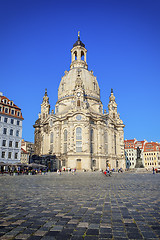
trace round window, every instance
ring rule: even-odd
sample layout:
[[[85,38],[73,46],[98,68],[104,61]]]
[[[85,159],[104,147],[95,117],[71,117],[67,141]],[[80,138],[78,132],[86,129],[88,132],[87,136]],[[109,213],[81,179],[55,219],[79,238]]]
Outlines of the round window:
[[[77,120],[81,120],[82,116],[81,118],[81,115],[77,115],[76,118]]]

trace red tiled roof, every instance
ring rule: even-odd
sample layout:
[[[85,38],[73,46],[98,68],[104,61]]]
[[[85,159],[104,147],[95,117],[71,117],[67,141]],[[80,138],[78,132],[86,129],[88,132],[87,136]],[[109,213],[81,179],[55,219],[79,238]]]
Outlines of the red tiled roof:
[[[136,150],[138,146],[139,148],[142,149],[143,149],[145,141],[136,141],[135,144],[135,148]]]
[[[134,148],[134,145],[135,139],[130,139],[132,140],[124,140],[124,143],[125,149],[130,149]]]
[[[13,101],[9,100],[8,98],[4,96],[0,96],[0,104],[2,107],[2,111],[0,113],[5,115],[8,116],[15,117],[19,119],[24,120],[24,118],[22,116],[21,110],[18,106],[13,103]],[[7,114],[5,111],[5,107],[8,107],[9,108],[9,112]],[[11,114],[11,110],[13,109],[15,110],[15,114]],[[6,100],[7,102],[8,103],[4,103],[3,100]],[[21,113],[20,114],[20,116],[17,115],[17,112]],[[9,102],[12,102],[13,104],[14,105],[9,104]]]
[[[149,142],[145,144],[144,148],[144,152],[160,151],[160,144],[155,142]]]
[[[22,148],[21,149],[21,150],[22,152],[23,150],[23,153],[27,154],[29,153]]]

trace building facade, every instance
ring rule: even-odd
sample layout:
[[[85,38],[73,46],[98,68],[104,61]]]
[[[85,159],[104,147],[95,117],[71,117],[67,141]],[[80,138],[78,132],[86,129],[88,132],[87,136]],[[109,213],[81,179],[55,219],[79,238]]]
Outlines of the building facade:
[[[26,151],[29,153],[31,154],[29,155],[33,155],[34,151],[34,143],[33,142],[25,141],[23,138],[21,142],[21,147]]]
[[[141,153],[142,163],[145,168],[144,163],[144,156],[143,151],[144,153],[144,147],[147,142],[146,140],[141,141],[137,141],[134,137],[134,139],[128,140],[124,140],[124,149],[125,147],[126,160],[127,160],[129,164],[129,168],[135,168],[136,164],[137,156],[137,148],[138,146],[141,151]]]
[[[50,112],[49,98],[46,90],[41,107],[41,112],[38,119],[34,124],[35,132],[35,155],[41,155],[49,154],[56,155],[60,162],[60,167],[67,168],[75,168],[79,170],[86,169],[84,170],[105,169],[108,164],[111,168],[125,168],[124,143],[124,125],[117,111],[117,106],[114,95],[112,90],[109,98],[108,113],[103,109],[103,105],[100,99],[100,89],[96,78],[93,74],[93,71],[88,71],[88,66],[86,61],[87,51],[79,36],[78,39],[71,50],[71,63],[69,71],[65,71],[65,74],[62,78],[58,90],[58,100],[55,106],[55,112]]]
[[[21,154],[21,148],[22,128],[22,124],[23,118],[22,116],[21,109],[14,104],[13,101],[10,100],[1,93],[0,94],[0,162],[9,163],[15,163],[20,162]]]
[[[160,168],[160,144],[156,142],[149,142],[145,144],[143,155],[144,157],[144,164],[145,168],[152,169],[154,167],[155,169]]]
[[[24,164],[29,164],[29,157],[30,157],[28,152],[22,148],[21,149],[21,163]]]

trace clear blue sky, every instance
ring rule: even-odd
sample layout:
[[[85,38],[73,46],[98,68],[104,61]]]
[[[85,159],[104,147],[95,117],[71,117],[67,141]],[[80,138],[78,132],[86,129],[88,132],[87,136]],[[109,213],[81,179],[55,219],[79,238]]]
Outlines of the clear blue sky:
[[[160,33],[160,0],[83,0],[79,1],[43,0],[0,0],[0,91],[22,109],[24,119],[23,124],[23,139],[30,141],[34,141],[34,130],[33,125],[40,111],[40,106],[46,88],[47,88],[52,110],[57,100],[58,87],[65,70],[69,70],[71,59],[70,51],[77,38],[77,32],[80,31],[81,39],[85,45],[88,51],[87,56],[87,62],[90,70],[92,69],[97,78],[101,91],[101,100],[106,110],[107,108],[111,88],[113,88],[120,115],[125,125],[125,138],[129,139],[136,138],[140,140],[156,141],[160,142]]]

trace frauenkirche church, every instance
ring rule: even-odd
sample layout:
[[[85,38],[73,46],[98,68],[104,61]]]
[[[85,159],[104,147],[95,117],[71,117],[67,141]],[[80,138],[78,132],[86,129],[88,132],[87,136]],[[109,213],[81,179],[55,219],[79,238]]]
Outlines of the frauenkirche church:
[[[100,89],[96,78],[93,74],[93,71],[89,71],[86,59],[87,51],[78,34],[78,39],[71,50],[71,63],[69,71],[65,71],[65,75],[62,78],[58,90],[58,100],[55,106],[55,112],[50,112],[49,98],[46,90],[41,107],[41,113],[39,114],[39,118],[35,123],[35,154],[40,156],[50,154],[56,156],[60,163],[60,167],[65,168],[75,168],[78,170],[105,170],[108,165],[112,168],[125,168],[124,143],[124,125],[117,111],[117,105],[115,101],[115,97],[112,90],[109,98],[108,113],[104,110],[100,97]]]

